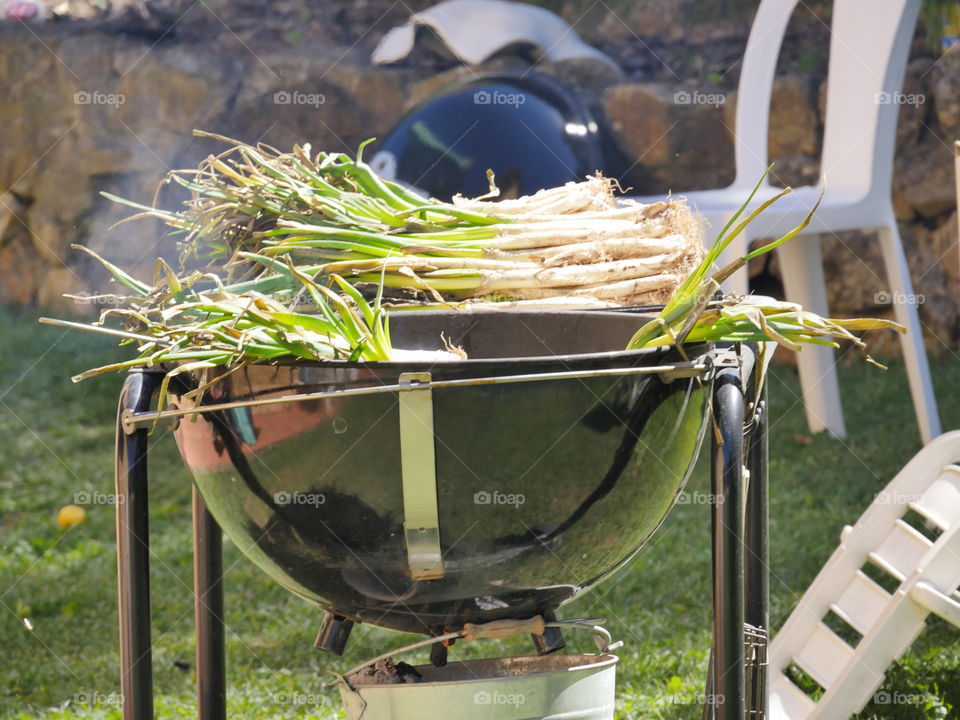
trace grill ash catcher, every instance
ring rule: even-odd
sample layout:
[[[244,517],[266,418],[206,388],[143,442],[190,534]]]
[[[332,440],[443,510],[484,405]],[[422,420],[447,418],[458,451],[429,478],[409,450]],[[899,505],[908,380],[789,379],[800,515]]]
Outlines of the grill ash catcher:
[[[148,433],[158,423],[173,422],[181,455],[194,476],[193,523],[198,718],[212,720],[226,718],[222,532],[277,583],[326,611],[314,645],[335,655],[342,654],[357,621],[427,636],[414,646],[432,648],[421,684],[355,688],[349,671],[340,684],[349,717],[377,720],[380,707],[400,714],[428,697],[438,706],[473,692],[462,718],[508,718],[507,709],[482,702],[489,688],[520,689],[536,702],[517,710],[517,717],[545,717],[575,710],[584,718],[612,718],[614,645],[595,621],[560,620],[557,609],[625,565],[656,530],[680,495],[708,431],[711,438],[713,595],[713,641],[704,715],[709,720],[753,720],[766,714],[765,664],[768,621],[767,530],[767,420],[763,393],[756,392],[754,347],[704,345],[623,351],[632,333],[652,316],[647,312],[428,311],[391,314],[391,339],[396,347],[436,350],[443,338],[467,351],[467,360],[439,364],[339,362],[249,366],[227,373],[199,396],[192,375],[171,377],[167,408],[150,410],[166,372],[161,368],[129,372],[121,392],[117,422],[116,467],[121,687],[124,720],[153,719],[148,508]],[[447,663],[447,644],[461,637],[496,637],[530,633],[537,656]],[[590,627],[598,640],[599,655],[562,654],[565,629]],[[590,700],[608,692],[609,702]]]

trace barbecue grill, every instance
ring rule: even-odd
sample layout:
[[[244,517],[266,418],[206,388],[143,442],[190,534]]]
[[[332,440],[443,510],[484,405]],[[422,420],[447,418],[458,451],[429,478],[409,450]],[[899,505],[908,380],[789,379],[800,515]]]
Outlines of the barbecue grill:
[[[316,645],[335,654],[342,653],[355,622],[436,637],[475,624],[540,617],[555,621],[559,608],[625,565],[656,530],[678,498],[712,423],[713,473],[714,638],[709,697],[725,698],[704,711],[718,720],[760,716],[764,709],[763,664],[744,660],[747,636],[752,658],[764,656],[767,621],[766,546],[766,445],[764,403],[753,387],[754,359],[752,348],[700,346],[623,351],[630,337],[656,308],[621,312],[432,311],[393,313],[390,332],[395,347],[435,350],[445,342],[464,348],[468,360],[437,364],[328,362],[249,366],[231,370],[200,394],[201,378],[183,373],[171,378],[168,405],[161,412],[149,409],[166,369],[130,372],[120,395],[117,438],[118,541],[123,709],[125,720],[152,718],[147,471],[147,433],[157,422],[173,422],[180,452],[195,480],[193,508],[199,711],[202,720],[225,718],[225,676],[221,528],[248,558],[282,586],[326,611]],[[538,654],[550,653],[564,646],[560,628],[550,624],[533,637]],[[438,666],[445,662],[445,646],[437,642],[431,657]]]

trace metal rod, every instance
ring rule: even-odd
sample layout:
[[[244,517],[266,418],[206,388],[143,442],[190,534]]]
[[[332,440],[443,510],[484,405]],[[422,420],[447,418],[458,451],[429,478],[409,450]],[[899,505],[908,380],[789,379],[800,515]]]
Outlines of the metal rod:
[[[151,372],[131,372],[127,376],[120,394],[116,435],[115,473],[116,491],[116,530],[118,569],[119,632],[122,708],[123,720],[153,720],[150,590],[149,582],[148,469],[147,465],[148,435],[146,431],[126,432],[121,419],[124,414],[147,411],[163,373]]]
[[[723,369],[715,380],[714,399],[714,416],[716,427],[712,450],[712,478],[714,502],[712,506],[713,598],[713,717],[717,720],[743,720],[745,716],[744,619],[743,554],[744,550],[742,524],[744,502],[742,493],[744,398],[738,369]]]
[[[748,593],[745,599],[745,621],[756,627],[769,628],[769,585],[768,556],[769,552],[768,519],[769,515],[768,502],[768,445],[767,428],[768,422],[766,402],[762,400],[758,405],[756,422],[750,435],[746,462],[750,473],[750,483],[747,495],[745,577]]]
[[[769,542],[768,525],[769,509],[768,486],[768,457],[769,453],[767,429],[769,422],[765,386],[756,402],[755,423],[750,434],[747,452],[747,464],[750,474],[750,481],[746,501],[747,506],[745,534],[745,622],[753,627],[762,629],[769,640]],[[758,666],[750,669],[754,679],[752,686],[752,697],[747,699],[754,717],[766,717],[768,702],[768,691],[766,657],[768,651],[765,646],[758,653]]]
[[[683,378],[704,376],[713,367],[709,364],[680,363],[672,365],[614,368],[578,371],[568,371],[446,380],[434,380],[428,383],[406,384],[394,384],[307,393],[251,400],[235,401],[191,408],[148,412],[127,412],[121,420],[128,432],[161,420],[177,418],[192,415],[239,408],[351,396],[358,396],[414,390],[423,390],[542,381],[599,377],[645,375],[655,374],[672,378]]]
[[[192,499],[194,567],[194,600],[196,639],[196,689],[199,720],[226,720],[226,708],[225,632],[223,618],[223,588],[222,531],[208,510],[195,484]]]

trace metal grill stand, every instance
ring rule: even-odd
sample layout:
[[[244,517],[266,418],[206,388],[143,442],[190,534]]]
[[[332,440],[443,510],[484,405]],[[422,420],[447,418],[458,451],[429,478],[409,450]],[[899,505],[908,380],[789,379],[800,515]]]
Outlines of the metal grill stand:
[[[711,720],[754,720],[766,715],[766,648],[768,627],[767,460],[767,421],[764,397],[753,392],[751,385],[753,354],[748,347],[739,347],[740,366],[719,369],[714,383],[712,465],[713,648],[704,715]],[[130,420],[149,413],[150,403],[163,377],[163,371],[136,369],[129,373],[121,390],[117,421],[116,447],[117,539],[121,685],[124,720],[153,720],[149,570],[148,477],[148,424]],[[194,487],[193,501],[194,585],[198,719],[203,720],[226,720],[226,710],[221,531]]]

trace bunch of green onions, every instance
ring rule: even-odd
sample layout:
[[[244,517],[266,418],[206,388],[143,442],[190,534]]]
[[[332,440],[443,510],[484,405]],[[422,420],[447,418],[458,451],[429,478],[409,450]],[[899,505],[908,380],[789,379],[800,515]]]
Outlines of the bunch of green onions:
[[[104,311],[96,324],[75,326],[121,337],[138,347],[137,358],[83,372],[75,381],[103,372],[164,363],[174,368],[167,376],[197,371],[204,377],[211,368],[288,360],[447,361],[465,357],[457,348],[435,351],[409,351],[392,347],[384,301],[385,287],[409,293],[392,307],[397,310],[430,306],[477,307],[481,300],[498,307],[560,299],[577,307],[638,304],[669,298],[660,314],[635,333],[627,349],[705,342],[776,342],[798,351],[804,344],[837,345],[836,339],[851,340],[871,363],[864,344],[852,331],[903,326],[879,319],[826,320],[795,305],[762,298],[716,298],[721,283],[750,260],[786,242],[804,230],[815,210],[793,231],[710,274],[733,238],[789,189],[768,200],[741,221],[760,183],[703,256],[696,222],[682,201],[642,204],[613,198],[612,183],[600,177],[493,204],[489,196],[473,200],[456,197],[451,204],[425,199],[375,175],[358,157],[320,153],[313,158],[307,145],[290,154],[230,141],[227,152],[207,159],[197,171],[172,173],[168,178],[191,191],[191,198],[180,212],[136,206],[182,233],[182,258],[202,257],[208,267],[180,276],[161,259],[152,284],[143,283],[86,248],[132,295],[111,297],[120,307]],[[109,329],[104,323],[115,317],[125,321],[125,330]]]
[[[664,302],[703,255],[697,223],[684,203],[675,200],[646,204],[614,199],[614,182],[597,176],[514,200],[491,202],[498,193],[491,178],[491,194],[471,201],[458,197],[449,203],[421,197],[398,184],[379,178],[362,160],[362,145],[356,158],[334,153],[312,154],[308,144],[285,154],[263,145],[253,146],[219,136],[197,133],[229,143],[227,151],[207,159],[197,170],[172,172],[166,179],[187,189],[191,196],[182,209],[173,212],[107,196],[142,210],[136,217],[155,216],[181,234],[182,259],[198,256],[230,282],[246,282],[243,288],[285,298],[302,291],[299,282],[283,270],[289,260],[309,276],[338,274],[354,283],[403,289],[406,299],[459,300],[489,299],[532,300],[567,296],[589,304],[634,305]]]

